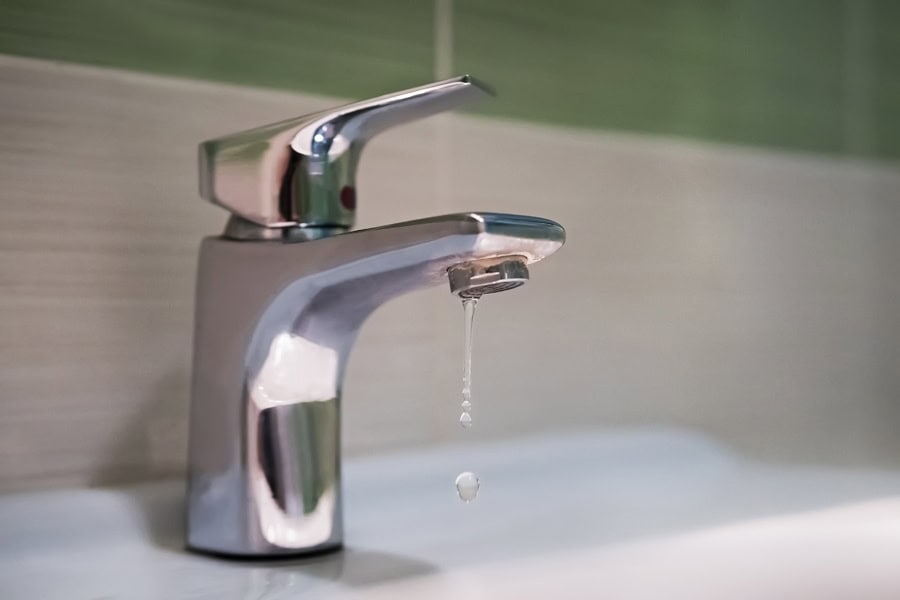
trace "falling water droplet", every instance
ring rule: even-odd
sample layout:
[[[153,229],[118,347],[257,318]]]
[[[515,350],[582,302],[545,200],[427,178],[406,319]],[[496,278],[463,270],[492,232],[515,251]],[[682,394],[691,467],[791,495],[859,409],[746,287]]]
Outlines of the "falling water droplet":
[[[462,427],[467,429],[472,426],[472,418],[469,412],[462,412],[459,419],[459,422]]]
[[[459,474],[456,479],[455,483],[458,495],[461,501],[468,503],[474,500],[477,496],[480,486],[480,482],[477,476],[471,472],[467,471]]]
[[[467,413],[471,410],[472,406],[471,402],[468,400],[463,400],[461,404],[462,411]]]

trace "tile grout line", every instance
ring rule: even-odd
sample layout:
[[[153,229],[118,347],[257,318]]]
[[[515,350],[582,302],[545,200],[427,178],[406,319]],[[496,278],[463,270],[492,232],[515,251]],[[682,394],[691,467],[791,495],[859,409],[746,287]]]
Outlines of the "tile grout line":
[[[452,76],[453,64],[453,0],[435,0],[434,38],[434,80],[446,79]]]
[[[843,127],[843,149],[848,154],[863,154],[876,148],[872,118],[873,100],[872,96],[874,74],[872,69],[873,61],[871,42],[872,38],[871,12],[868,0],[845,0],[843,8],[844,14],[843,37]]]

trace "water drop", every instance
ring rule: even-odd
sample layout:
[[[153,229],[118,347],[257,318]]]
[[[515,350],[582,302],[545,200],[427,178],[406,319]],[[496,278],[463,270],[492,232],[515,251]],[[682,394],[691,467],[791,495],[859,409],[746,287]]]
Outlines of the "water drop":
[[[472,406],[471,402],[469,400],[465,400],[461,403],[461,407],[464,412],[468,412],[471,410]]]
[[[480,486],[480,482],[477,476],[471,472],[467,471],[459,474],[456,479],[455,483],[460,500],[468,503],[474,500],[477,496]]]
[[[460,416],[459,421],[460,425],[464,428],[470,428],[472,425],[472,418],[469,412],[463,412]]]

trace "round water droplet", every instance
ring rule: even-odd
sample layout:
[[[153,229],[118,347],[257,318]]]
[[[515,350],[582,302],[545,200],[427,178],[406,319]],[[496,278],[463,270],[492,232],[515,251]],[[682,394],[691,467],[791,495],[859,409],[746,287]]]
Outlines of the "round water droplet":
[[[455,483],[460,500],[468,503],[474,500],[478,493],[480,486],[480,482],[477,476],[473,473],[468,471],[459,474],[456,479]]]
[[[469,412],[463,412],[460,416],[459,421],[460,425],[464,428],[470,428],[472,425],[472,418]]]
[[[471,410],[472,406],[471,402],[469,400],[465,400],[461,403],[461,407],[464,412],[468,412]]]

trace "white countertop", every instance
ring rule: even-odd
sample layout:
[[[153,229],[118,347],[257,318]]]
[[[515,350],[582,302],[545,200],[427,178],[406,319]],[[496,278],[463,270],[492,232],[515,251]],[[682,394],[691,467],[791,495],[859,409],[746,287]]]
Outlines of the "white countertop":
[[[265,563],[230,561],[191,554],[182,549],[183,483],[167,482],[113,489],[66,490],[0,496],[0,599],[108,598],[191,599],[358,598],[600,598],[900,598],[900,471],[775,466],[753,463],[700,435],[678,430],[624,430],[548,435],[500,443],[442,447],[345,461],[346,549],[340,553],[307,559]],[[458,471],[473,469],[483,480],[478,500],[467,506],[456,500],[453,481]]]

